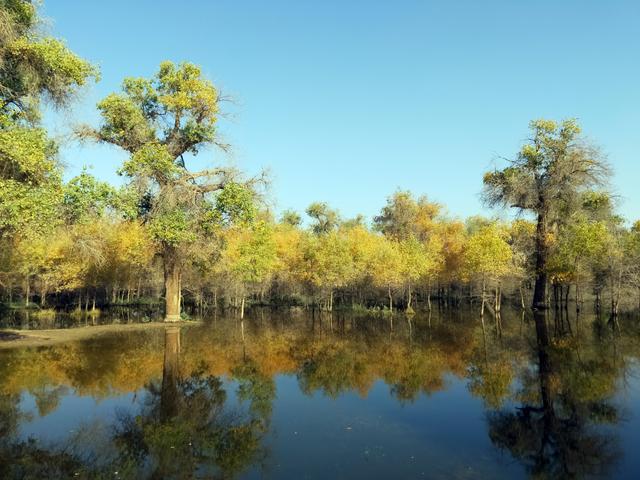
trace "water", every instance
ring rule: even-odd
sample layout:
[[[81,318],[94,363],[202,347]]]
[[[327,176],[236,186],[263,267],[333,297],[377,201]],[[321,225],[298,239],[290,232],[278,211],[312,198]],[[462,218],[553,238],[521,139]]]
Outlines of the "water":
[[[640,326],[637,318],[621,318],[618,329],[604,319],[548,317],[544,333],[534,319],[514,311],[503,314],[500,333],[489,316],[483,329],[476,312],[461,310],[404,318],[255,311],[242,321],[232,316],[210,315],[201,324],[106,334],[86,340],[36,348],[0,349],[0,478],[590,478],[640,478],[640,459],[635,450],[640,441]],[[91,320],[55,320],[58,326],[89,325]],[[40,323],[11,318],[4,321],[36,328]],[[119,317],[117,321],[135,321],[145,316]],[[109,323],[114,318],[104,315],[99,323]]]

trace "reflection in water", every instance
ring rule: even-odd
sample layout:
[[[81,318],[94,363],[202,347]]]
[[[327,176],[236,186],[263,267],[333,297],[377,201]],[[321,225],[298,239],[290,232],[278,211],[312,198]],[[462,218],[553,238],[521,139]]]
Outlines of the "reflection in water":
[[[224,410],[227,395],[219,378],[205,373],[206,365],[184,377],[180,373],[180,328],[168,327],[165,332],[164,364],[161,385],[151,383],[148,388],[149,395],[141,412],[136,415],[121,414],[115,439],[120,451],[119,465],[122,471],[129,464],[134,478],[191,478],[196,475],[227,477],[242,470],[257,459],[259,454],[261,429],[253,419],[233,416]]]
[[[325,477],[331,465],[321,460],[314,472],[307,470],[313,459],[295,453],[307,444],[313,455],[335,459],[337,476],[384,476],[383,472],[401,477],[458,475],[465,478],[532,476],[539,478],[568,478],[612,474],[625,456],[625,446],[618,439],[623,417],[617,395],[620,383],[639,354],[637,322],[630,320],[614,331],[608,323],[588,318],[555,320],[504,312],[499,326],[485,328],[474,313],[459,311],[390,322],[388,318],[317,314],[313,316],[258,313],[253,319],[219,319],[199,325],[114,334],[47,348],[0,350],[0,478],[227,478],[248,475]],[[115,402],[92,418],[84,414],[73,420],[74,401]],[[488,422],[475,424],[457,418],[463,410],[483,409]],[[491,444],[519,462],[514,466],[486,454]],[[452,408],[440,425],[434,412],[443,401]],[[475,437],[464,456],[457,444]],[[359,438],[351,426],[355,423],[368,433]],[[279,467],[294,464],[300,468],[287,474]],[[351,404],[356,406],[345,420],[340,413]],[[320,416],[319,424],[304,416],[307,411]],[[52,425],[60,424],[59,435],[51,437]],[[380,463],[373,462],[371,451],[379,452]],[[314,430],[300,432],[293,422]],[[331,402],[323,412],[320,398]]]
[[[488,413],[489,434],[494,444],[509,451],[536,478],[583,478],[590,475],[606,475],[620,454],[615,437],[611,434],[593,427],[598,424],[615,424],[619,419],[618,410],[609,402],[613,392],[612,380],[615,374],[606,358],[596,358],[589,362],[580,358],[580,347],[575,349],[559,343],[553,345],[550,341],[545,312],[535,312],[534,317],[536,334],[537,372],[522,382],[523,392],[521,396],[524,401],[514,411],[500,410]],[[602,381],[605,385],[597,385],[597,381]]]
[[[0,407],[0,430],[2,434],[0,474],[2,478],[111,478],[114,471],[119,478],[192,478],[196,476],[211,478],[226,478],[234,475],[262,457],[260,439],[264,432],[270,412],[268,388],[255,387],[261,383],[269,383],[257,378],[250,367],[243,368],[239,395],[252,403],[252,415],[244,416],[225,409],[227,394],[220,379],[206,373],[206,364],[184,377],[180,370],[180,328],[170,327],[165,330],[164,359],[161,381],[151,380],[145,388],[145,399],[141,409],[136,413],[120,410],[111,440],[112,454],[103,458],[88,454],[70,440],[61,445],[50,448],[31,439],[24,441],[17,435],[21,414],[19,408],[19,395],[2,395]],[[46,415],[57,403],[62,387],[48,390],[41,396],[39,385],[36,397],[39,415]]]

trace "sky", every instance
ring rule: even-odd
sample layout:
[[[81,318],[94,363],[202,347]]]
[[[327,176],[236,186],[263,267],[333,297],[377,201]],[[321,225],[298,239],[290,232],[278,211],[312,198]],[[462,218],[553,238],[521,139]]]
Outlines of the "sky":
[[[482,172],[502,164],[501,157],[514,157],[526,137],[530,119],[577,117],[587,138],[602,148],[615,172],[612,184],[622,214],[629,219],[640,218],[640,55],[640,2],[633,0],[378,1],[374,0],[173,1],[163,0],[46,0],[42,9],[50,33],[65,39],[70,49],[101,67],[101,81],[87,88],[70,111],[47,115],[47,123],[55,134],[67,140],[70,126],[77,123],[99,124],[95,104],[106,95],[119,89],[124,76],[152,76],[162,60],[195,62],[223,93],[233,98],[220,125],[220,135],[234,147],[229,155],[210,149],[189,162],[192,169],[229,162],[252,176],[267,168],[272,182],[268,198],[275,210],[293,209],[302,212],[313,201],[326,201],[348,218],[361,213],[371,219],[396,189],[408,189],[445,205],[452,217],[495,213],[481,207]],[[125,181],[115,173],[126,155],[113,147],[78,144],[65,140],[61,152],[67,178],[77,175],[86,164],[97,177],[118,184]]]

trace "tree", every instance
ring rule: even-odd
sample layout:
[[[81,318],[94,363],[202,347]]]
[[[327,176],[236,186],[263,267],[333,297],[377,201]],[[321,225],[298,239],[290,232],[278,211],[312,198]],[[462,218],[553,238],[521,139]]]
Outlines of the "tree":
[[[298,227],[301,225],[302,219],[300,215],[296,212],[292,210],[285,210],[282,214],[281,219],[281,223],[287,224],[294,227]]]
[[[493,222],[481,227],[469,236],[465,249],[465,270],[470,277],[478,277],[482,283],[481,315],[484,314],[487,281],[492,280],[499,282],[500,278],[508,273],[511,266],[512,252],[506,238],[506,232]],[[496,314],[499,314],[500,300],[500,287],[496,284]]]
[[[62,107],[68,104],[80,87],[84,86],[89,79],[98,77],[97,69],[73,53],[59,40],[39,34],[39,22],[35,2],[27,0],[13,0],[0,2],[0,237],[15,234],[23,235],[37,233],[49,227],[56,215],[61,196],[61,171],[56,159],[57,146],[48,136],[40,121],[40,104],[43,99],[55,107]]]
[[[226,238],[227,244],[224,254],[227,263],[231,271],[239,278],[243,288],[240,317],[244,318],[245,300],[244,290],[248,287],[255,286],[265,282],[276,266],[276,247],[271,229],[264,220],[256,223],[249,228],[231,230]]]
[[[402,262],[402,258],[399,243],[378,235],[370,253],[369,262],[369,271],[372,277],[375,286],[387,289],[388,298],[389,312],[393,313],[393,294],[394,290],[401,286],[403,281]]]
[[[103,217],[108,209],[116,203],[116,193],[115,189],[105,182],[99,181],[85,169],[80,174],[72,179],[64,186],[63,193],[63,207],[65,218],[68,223],[91,220]]]
[[[407,239],[399,243],[399,249],[402,263],[401,272],[404,278],[404,282],[407,290],[407,311],[412,313],[412,294],[413,286],[428,272],[430,258],[424,244],[419,241],[412,236]]]
[[[549,235],[553,227],[562,221],[562,213],[566,213],[565,207],[572,204],[582,191],[605,183],[609,175],[609,169],[603,158],[595,148],[586,144],[580,137],[580,128],[575,120],[568,120],[558,123],[547,120],[535,120],[529,125],[533,136],[521,149],[516,159],[510,161],[506,168],[484,174],[484,200],[491,206],[501,205],[532,213],[536,216],[536,277],[533,301],[533,309],[546,309],[546,290],[548,278],[547,264],[549,257]]]
[[[308,235],[304,237],[300,245],[301,250],[300,263],[298,267],[298,278],[311,287],[313,292],[320,291],[327,294],[326,305],[326,310],[333,311],[333,298],[335,289],[345,286],[350,279],[353,272],[348,243],[340,231],[332,231],[322,235]]]
[[[213,84],[202,77],[200,68],[190,63],[176,64],[166,61],[161,63],[158,73],[151,79],[125,78],[121,93],[110,94],[97,105],[102,117],[102,125],[96,130],[86,127],[79,132],[81,136],[121,147],[130,155],[119,172],[128,177],[148,199],[150,207],[146,215],[150,234],[158,246],[164,264],[166,321],[180,320],[181,302],[181,277],[189,246],[199,238],[209,236],[222,224],[242,217],[247,219],[253,215],[253,194],[246,183],[237,183],[234,169],[216,168],[190,173],[185,162],[185,155],[195,155],[207,145],[216,145],[224,149],[216,134],[220,96]]]
[[[379,216],[374,217],[374,224],[377,230],[389,237],[400,241],[405,240],[414,235],[419,241],[425,241],[434,228],[434,223],[442,208],[438,203],[429,202],[426,196],[422,196],[416,200],[409,191],[398,190],[388,199]]]
[[[340,218],[337,212],[329,207],[325,202],[314,202],[306,210],[307,215],[312,218],[314,222],[311,227],[313,232],[318,235],[326,233],[336,229],[340,222]]]

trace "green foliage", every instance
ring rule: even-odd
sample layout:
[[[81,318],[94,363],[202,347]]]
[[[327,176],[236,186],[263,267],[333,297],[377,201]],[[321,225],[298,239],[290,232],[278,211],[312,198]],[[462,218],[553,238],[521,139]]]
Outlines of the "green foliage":
[[[55,161],[56,147],[48,138],[45,129],[23,126],[10,120],[8,116],[0,116],[0,166],[1,178],[8,178],[34,185],[42,184],[58,174],[58,167]]]
[[[0,237],[7,235],[33,236],[45,233],[55,226],[58,220],[57,215],[62,198],[62,188],[57,184],[49,184],[41,186],[32,186],[13,180],[0,180]]]
[[[389,237],[401,241],[413,236],[421,241],[425,241],[432,232],[434,220],[440,212],[441,206],[436,203],[429,202],[425,195],[415,200],[411,192],[398,190],[392,196],[387,199],[387,203],[383,208],[380,215],[374,217],[374,224],[377,230]]]
[[[485,277],[498,279],[508,273],[510,268],[513,253],[507,240],[508,238],[506,230],[495,223],[490,223],[479,228],[475,233],[471,234],[466,244],[464,256],[465,262],[465,272],[471,277]]]
[[[325,202],[313,202],[306,210],[307,215],[313,219],[312,229],[315,234],[319,235],[328,233],[337,228],[340,222],[338,212],[332,209]]]
[[[212,83],[202,77],[200,68],[190,63],[176,64],[166,61],[161,63],[158,73],[150,80],[139,78],[128,78],[123,81],[122,93],[111,94],[97,105],[103,117],[103,125],[95,132],[84,132],[102,141],[117,145],[131,153],[132,157],[123,170],[127,175],[134,175],[142,172],[170,176],[175,165],[175,160],[185,153],[197,153],[200,147],[214,141],[218,110],[218,93]],[[160,182],[162,177],[155,177]]]
[[[173,247],[194,241],[196,237],[192,222],[187,213],[180,210],[172,210],[155,216],[149,223],[149,231],[152,238],[159,243]]]
[[[296,212],[291,210],[287,210],[282,213],[281,220],[282,223],[287,224],[294,227],[299,227],[302,222],[302,217]]]
[[[605,182],[608,175],[608,167],[595,148],[585,144],[579,137],[580,129],[575,120],[571,119],[559,123],[547,120],[536,120],[529,123],[532,136],[531,141],[523,146],[515,160],[506,168],[484,174],[484,200],[491,205],[500,205],[552,215],[558,220],[563,206],[572,200],[582,191]]]
[[[97,78],[97,69],[71,52],[59,40],[39,36],[37,29],[38,18],[34,2],[23,0],[13,0],[0,3],[0,198],[0,235],[34,235],[43,232],[48,223],[56,223],[55,212],[60,200],[61,176],[55,157],[58,149],[38,124],[40,99],[45,98],[56,106],[64,105],[91,78]]]
[[[235,182],[227,182],[216,197],[216,204],[215,209],[222,224],[227,226],[236,223],[250,223],[256,218],[256,209],[254,196],[254,192],[245,185]]]
[[[64,192],[63,205],[68,223],[91,221],[104,216],[108,208],[112,207],[115,203],[116,191],[108,183],[99,181],[84,168],[80,175],[70,180],[64,187]]]

